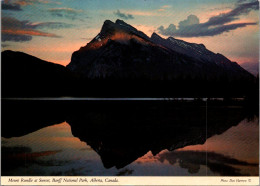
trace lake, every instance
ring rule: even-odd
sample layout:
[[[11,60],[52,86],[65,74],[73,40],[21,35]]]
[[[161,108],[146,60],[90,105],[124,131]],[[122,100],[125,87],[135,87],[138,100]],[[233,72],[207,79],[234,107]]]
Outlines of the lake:
[[[226,103],[222,101],[192,100],[193,101],[173,100],[167,100],[2,100],[2,175],[11,176],[127,176],[259,176],[259,121],[258,112],[243,105],[241,101],[237,101]]]

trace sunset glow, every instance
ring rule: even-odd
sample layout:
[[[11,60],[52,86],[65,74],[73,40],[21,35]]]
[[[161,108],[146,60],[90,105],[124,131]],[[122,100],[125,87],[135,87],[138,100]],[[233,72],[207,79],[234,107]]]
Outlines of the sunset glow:
[[[6,34],[17,35],[25,35],[38,36],[53,37],[58,37],[54,34],[46,33],[38,31],[30,30],[2,30],[2,33]]]
[[[235,25],[235,28],[226,31],[220,30],[216,33],[209,33],[210,36],[203,36],[199,33],[193,37],[185,37],[185,33],[180,33],[171,36],[188,42],[203,43],[210,50],[216,53],[220,53],[224,55],[232,61],[235,61],[242,65],[246,63],[249,68],[254,71],[258,69],[251,69],[257,66],[259,59],[259,33],[259,20],[258,15],[259,5],[253,0],[239,1],[235,0],[227,1],[222,0],[218,1],[172,1],[168,0],[163,2],[153,0],[145,1],[101,1],[80,0],[74,1],[54,0],[50,1],[44,0],[31,1],[23,0],[11,0],[2,2],[2,16],[5,20],[2,25],[2,50],[12,50],[25,52],[45,60],[64,65],[66,65],[70,62],[71,54],[75,51],[84,46],[98,34],[105,20],[110,20],[114,22],[117,19],[121,19],[142,31],[149,36],[154,32],[165,38],[170,37],[159,30],[162,25],[165,30],[171,24],[175,25],[177,30],[184,26],[195,24],[204,24],[220,16],[223,22],[217,27],[224,27],[227,25]],[[90,45],[95,48],[99,47],[107,42],[107,38],[104,41]],[[117,39],[130,36],[121,36],[117,35],[112,39]],[[192,20],[188,20],[189,15],[193,15],[196,19]],[[174,31],[166,30],[170,33]]]

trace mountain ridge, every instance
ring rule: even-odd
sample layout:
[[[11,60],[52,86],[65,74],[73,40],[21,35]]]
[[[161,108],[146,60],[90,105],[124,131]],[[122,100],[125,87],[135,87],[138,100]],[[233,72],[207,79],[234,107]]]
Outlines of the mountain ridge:
[[[165,39],[154,33],[149,37],[132,26],[118,19],[114,24],[112,21],[106,20],[99,33],[88,43],[72,54],[71,61],[66,67],[57,64],[49,63],[44,64],[45,61],[27,54],[19,52],[5,51],[2,52],[2,77],[4,90],[2,94],[5,97],[35,97],[70,96],[83,97],[87,96],[96,97],[240,97],[256,95],[258,91],[258,79],[238,65],[221,54],[215,53],[209,50],[202,44],[190,43],[170,37]],[[44,65],[43,70],[39,62]],[[38,83],[35,89],[35,82],[39,82]]]
[[[188,59],[190,64],[195,68],[195,66],[203,66],[207,68],[220,68],[217,73],[222,73],[226,70],[230,71],[231,75],[227,75],[234,79],[235,74],[241,73],[236,76],[247,76],[248,79],[251,75],[251,74],[245,70],[235,62],[232,62],[227,58],[223,55],[218,53],[216,54],[208,49],[202,44],[191,43],[187,42],[171,37],[164,39],[157,34],[153,33],[150,38],[142,32],[137,30],[137,29],[121,20],[116,20],[115,24],[111,20],[106,20],[103,25],[99,34],[84,47],[82,47],[77,51],[72,54],[71,62],[67,66],[70,70],[78,72],[75,69],[81,68],[80,73],[85,74],[81,71],[88,71],[91,67],[88,66],[85,70],[83,70],[85,65],[92,63],[92,67],[99,63],[101,61],[93,58],[99,56],[99,58],[106,57],[102,53],[106,45],[109,44],[109,50],[112,51],[113,47],[111,47],[111,40],[112,40],[121,44],[126,44],[130,42],[132,46],[139,46],[140,50],[136,50],[135,53],[144,52],[141,50],[147,50],[147,55],[143,58],[150,59],[152,50],[157,47],[157,51],[159,51],[162,53],[168,53],[169,62],[177,64],[179,61],[171,59],[181,55],[182,55],[182,58]],[[138,60],[143,62],[146,60],[138,58],[132,59],[132,61]],[[88,74],[84,75],[90,78],[96,78]],[[128,47],[131,51],[131,46],[122,45],[121,47]],[[97,54],[93,54],[93,51],[90,52],[90,48],[91,49],[95,50]],[[116,54],[111,58],[119,59]],[[104,69],[110,63],[107,63],[103,65]],[[102,71],[101,74],[97,74],[96,77],[102,77]],[[141,45],[136,45],[134,41],[135,41]],[[183,68],[181,71],[185,71],[187,69]],[[115,53],[121,51],[113,51]],[[207,67],[210,65],[215,67]],[[201,74],[206,73],[204,72],[200,72]],[[209,73],[205,75],[210,76]],[[81,59],[84,57],[86,59]],[[76,58],[81,58],[79,60]]]

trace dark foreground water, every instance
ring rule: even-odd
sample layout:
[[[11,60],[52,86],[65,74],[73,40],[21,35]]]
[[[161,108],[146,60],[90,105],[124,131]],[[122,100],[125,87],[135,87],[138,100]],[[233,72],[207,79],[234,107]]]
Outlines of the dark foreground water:
[[[79,176],[83,175],[100,176],[111,175],[128,176],[228,176],[259,175],[259,128],[257,112],[245,107],[239,103],[226,104],[219,102],[194,101],[190,102],[176,101],[110,101],[62,101],[46,100],[38,101],[34,100],[28,101],[2,100],[2,175],[26,176],[31,175],[51,176],[62,175],[66,176],[71,175]]]

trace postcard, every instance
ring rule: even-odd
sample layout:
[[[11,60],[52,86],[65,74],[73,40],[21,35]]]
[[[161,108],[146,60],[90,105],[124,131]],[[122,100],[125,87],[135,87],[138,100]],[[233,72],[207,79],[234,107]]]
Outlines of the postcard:
[[[255,0],[198,0],[50,0],[1,0],[1,184],[6,185],[259,185],[259,2]]]

